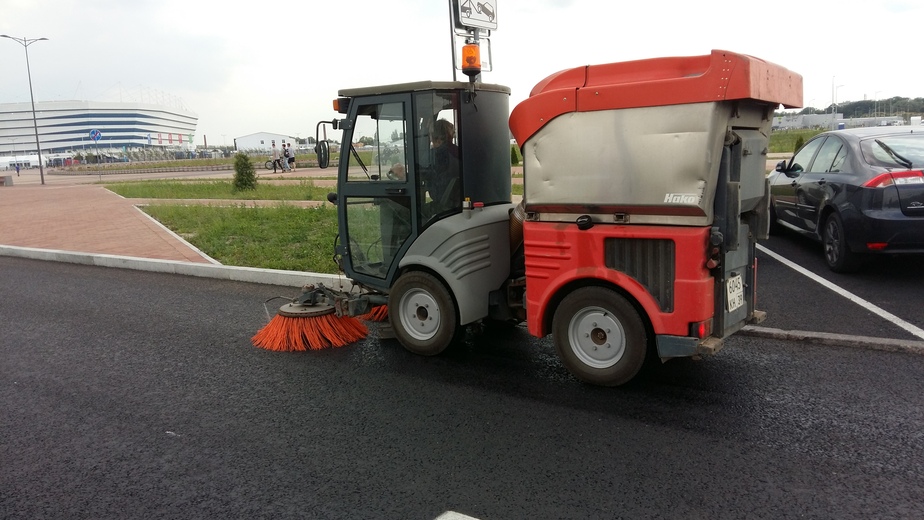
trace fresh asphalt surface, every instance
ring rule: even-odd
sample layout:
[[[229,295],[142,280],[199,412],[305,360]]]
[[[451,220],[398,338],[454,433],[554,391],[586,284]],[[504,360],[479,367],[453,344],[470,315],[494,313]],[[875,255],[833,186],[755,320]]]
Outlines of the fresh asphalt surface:
[[[637,382],[623,389],[602,389],[576,383],[560,364],[549,342],[531,339],[522,329],[473,337],[462,347],[432,359],[410,355],[392,340],[378,341],[374,328],[369,339],[340,349],[306,353],[275,353],[253,348],[248,338],[266,322],[262,302],[273,295],[291,296],[292,288],[0,256],[0,518],[359,518],[434,519],[450,510],[482,519],[521,518],[917,518],[924,516],[924,458],[921,454],[924,355],[839,347],[734,335],[720,354],[699,362],[681,360],[648,370]],[[781,265],[761,259],[761,293],[771,326],[821,330],[851,327],[851,333],[900,335],[904,331],[787,273]]]

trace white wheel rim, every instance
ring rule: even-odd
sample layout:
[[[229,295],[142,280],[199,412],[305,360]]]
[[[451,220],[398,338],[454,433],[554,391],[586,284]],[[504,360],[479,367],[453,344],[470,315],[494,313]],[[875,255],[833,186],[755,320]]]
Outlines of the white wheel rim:
[[[600,307],[587,307],[574,315],[570,321],[568,331],[569,342],[573,352],[581,362],[592,368],[599,369],[609,368],[619,362],[625,353],[626,345],[626,337],[624,329],[620,323],[611,313]]]
[[[399,318],[404,329],[410,336],[419,341],[426,341],[432,339],[438,331],[441,322],[439,305],[435,299],[429,292],[419,289],[412,289],[403,295],[399,303]]]

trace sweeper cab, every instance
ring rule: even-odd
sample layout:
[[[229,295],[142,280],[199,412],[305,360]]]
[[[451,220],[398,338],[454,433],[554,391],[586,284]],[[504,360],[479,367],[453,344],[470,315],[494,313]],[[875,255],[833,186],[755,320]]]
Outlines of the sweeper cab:
[[[728,335],[765,317],[756,306],[756,241],[767,234],[769,193],[765,174],[771,118],[778,105],[801,106],[802,78],[785,68],[748,56],[720,50],[704,56],[664,58],[572,68],[547,77],[510,113],[507,87],[477,82],[421,82],[340,90],[334,107],[344,117],[319,123],[318,152],[321,168],[330,161],[330,142],[320,136],[329,128],[342,130],[337,189],[329,198],[338,207],[339,231],[336,253],[341,270],[365,292],[330,295],[339,314],[358,315],[385,304],[395,336],[406,349],[422,355],[437,355],[460,338],[466,326],[490,322],[525,323],[533,337],[551,335],[564,365],[581,381],[615,387],[635,377],[649,352],[664,360],[715,353]],[[512,196],[511,131],[524,159],[522,201]]]

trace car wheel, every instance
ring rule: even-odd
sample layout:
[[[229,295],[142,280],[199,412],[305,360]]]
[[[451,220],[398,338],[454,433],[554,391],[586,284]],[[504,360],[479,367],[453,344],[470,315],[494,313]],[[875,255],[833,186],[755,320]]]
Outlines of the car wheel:
[[[389,296],[388,305],[389,318],[396,337],[403,346],[412,353],[428,356],[438,355],[461,337],[462,328],[458,326],[456,305],[449,291],[436,277],[425,272],[408,272],[398,278]]]
[[[644,325],[637,311],[626,299],[611,289],[600,287],[586,287],[577,290],[566,296],[554,314],[552,327],[554,344],[563,363],[573,375],[584,382],[605,386],[618,386],[626,383],[636,376],[644,364],[647,348],[647,340]]]
[[[838,213],[832,212],[826,217],[823,229],[822,238],[825,260],[830,270],[840,273],[846,273],[856,271],[862,262],[860,256],[849,249],[844,232],[843,222]]]

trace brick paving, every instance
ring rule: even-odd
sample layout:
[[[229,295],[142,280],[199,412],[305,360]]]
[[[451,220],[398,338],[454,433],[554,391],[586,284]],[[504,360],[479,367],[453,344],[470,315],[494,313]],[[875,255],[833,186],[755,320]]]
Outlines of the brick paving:
[[[0,188],[0,245],[24,247],[96,254],[104,254],[166,260],[212,263],[206,256],[147,216],[130,201],[97,185],[33,186],[14,186]]]

